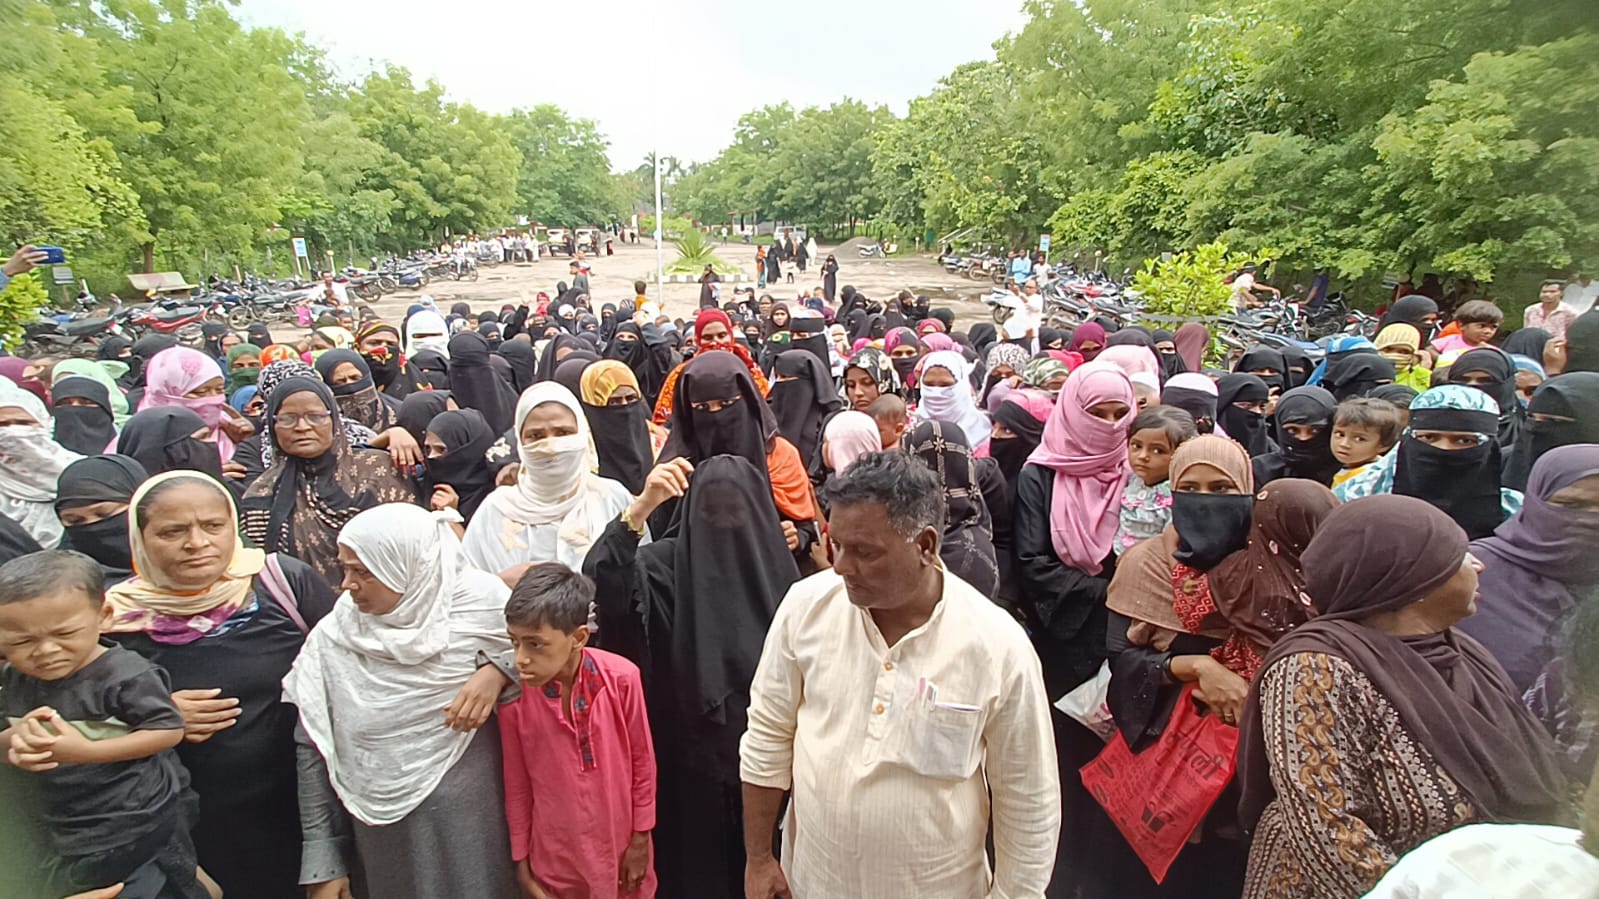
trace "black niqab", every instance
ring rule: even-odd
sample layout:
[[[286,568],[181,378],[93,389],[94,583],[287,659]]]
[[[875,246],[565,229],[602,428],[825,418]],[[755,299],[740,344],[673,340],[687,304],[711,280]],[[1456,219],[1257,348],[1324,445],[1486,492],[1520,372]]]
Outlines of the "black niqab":
[[[675,388],[669,435],[660,457],[662,461],[683,457],[696,465],[716,455],[728,454],[743,457],[762,472],[766,471],[766,457],[779,430],[775,416],[756,386],[748,369],[736,354],[723,352],[708,352],[696,356],[684,365]],[[693,409],[693,403],[736,400],[715,412]]]
[[[143,466],[131,457],[113,454],[88,457],[69,464],[59,476],[55,508],[58,515],[63,511],[92,505],[103,502],[130,503],[133,495],[148,476]],[[131,548],[128,530],[127,509],[92,523],[65,525],[66,547],[86,554],[99,563],[108,582],[119,582],[132,576]]]
[[[423,391],[409,395],[401,403],[397,418],[398,424],[408,432],[419,445],[423,442],[426,430],[432,419],[446,410],[446,405],[451,397],[450,391]]]
[[[1222,376],[1217,382],[1218,394],[1216,401],[1217,423],[1229,437],[1244,446],[1252,458],[1273,451],[1274,447],[1266,431],[1265,417],[1262,413],[1245,410],[1236,406],[1236,402],[1265,402],[1269,397],[1269,389],[1264,379],[1252,374],[1234,373]]]
[[[91,456],[105,452],[117,436],[110,401],[109,389],[99,381],[84,376],[69,376],[56,381],[51,390],[54,436],[56,442],[67,449],[82,455]],[[63,405],[62,400],[70,398],[90,400],[93,406]]]
[[[1465,431],[1492,434],[1496,426],[1495,416],[1487,412],[1448,408],[1412,410],[1409,429],[1399,442],[1392,489],[1393,494],[1420,498],[1445,511],[1473,540],[1489,536],[1505,518],[1500,491],[1501,458],[1498,443],[1491,439],[1474,448],[1451,450],[1431,446],[1414,437],[1412,431]]]
[[[1236,373],[1250,373],[1259,370],[1270,370],[1272,374],[1256,374],[1271,388],[1275,388],[1279,393],[1287,389],[1287,363],[1282,353],[1277,349],[1263,345],[1257,345],[1250,348],[1240,357],[1233,370]],[[1111,345],[1109,338],[1106,345]]]
[[[1315,481],[1329,487],[1342,466],[1332,452],[1331,435],[1337,402],[1328,390],[1318,387],[1298,387],[1290,390],[1279,399],[1274,416],[1277,451],[1253,459],[1252,464],[1256,489],[1281,478],[1296,478]],[[1320,427],[1320,432],[1309,440],[1298,440],[1289,433],[1286,426],[1291,424]]]
[[[178,469],[191,469],[208,473],[220,480],[222,476],[220,455],[216,444],[193,437],[194,433],[209,429],[199,415],[184,407],[157,407],[138,412],[128,419],[118,437],[116,453],[135,459],[150,476]]]
[[[780,354],[775,361],[774,372],[780,379],[771,383],[768,399],[782,435],[795,446],[813,477],[824,469],[821,458],[822,428],[827,418],[842,407],[842,400],[833,388],[830,375],[813,354],[804,350],[789,350]]]
[[[564,355],[557,359],[560,350],[567,350],[568,352],[589,351],[593,349],[587,342],[573,334],[563,333],[551,339],[538,360],[534,378],[535,382],[549,381],[554,380],[555,371],[559,364],[566,359]]]
[[[450,360],[451,393],[459,407],[479,410],[495,434],[503,433],[513,425],[517,396],[507,381],[495,371],[489,362],[491,351],[485,338],[473,331],[466,331],[452,337],[449,342]]]
[[[1358,351],[1342,354],[1329,363],[1323,382],[1334,398],[1339,401],[1354,397],[1365,396],[1378,387],[1393,382],[1396,377],[1396,367],[1392,361],[1372,351]]]
[[[509,363],[512,374],[512,387],[519,396],[534,382],[537,359],[536,351],[529,341],[510,339],[501,343],[496,352]]]
[[[459,513],[469,521],[484,500],[495,488],[496,472],[486,463],[486,454],[498,438],[478,409],[446,410],[433,417],[426,427],[427,432],[434,434],[445,444],[446,452],[442,456],[426,459],[428,483],[430,488],[443,484],[451,487],[457,493]]]

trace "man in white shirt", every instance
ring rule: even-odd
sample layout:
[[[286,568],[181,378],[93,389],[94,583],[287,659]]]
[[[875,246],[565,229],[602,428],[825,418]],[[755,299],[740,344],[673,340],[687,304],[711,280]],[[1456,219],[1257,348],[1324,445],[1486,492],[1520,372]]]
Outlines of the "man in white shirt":
[[[1018,624],[976,590],[945,571],[938,559],[944,503],[937,476],[906,453],[890,452],[865,455],[827,486],[835,567],[791,587],[771,626],[751,688],[748,724],[741,746],[748,896],[754,899],[788,896],[803,899],[974,899],[1039,899],[1050,878],[1059,835],[1060,799],[1050,714],[1038,659]],[[780,865],[772,851],[773,831],[785,791],[791,793]],[[991,819],[995,863],[991,874],[984,849]]]
[[[1578,315],[1591,310],[1599,299],[1599,281],[1595,281],[1586,274],[1574,273],[1570,281],[1566,284],[1563,295],[1563,304]]]

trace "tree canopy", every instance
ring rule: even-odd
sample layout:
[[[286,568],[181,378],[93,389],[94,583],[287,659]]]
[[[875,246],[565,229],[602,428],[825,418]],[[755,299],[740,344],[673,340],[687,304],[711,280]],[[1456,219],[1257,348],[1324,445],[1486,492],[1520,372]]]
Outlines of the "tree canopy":
[[[1047,231],[1058,254],[1103,252],[1115,268],[1218,241],[1247,253],[1274,246],[1291,269],[1327,269],[1346,280],[1375,279],[1388,270],[1455,272],[1501,282],[1599,265],[1599,194],[1591,189],[1599,124],[1589,113],[1599,96],[1599,23],[1586,0],[1557,0],[1525,10],[1499,0],[1355,0],[1330,5],[1303,0],[1026,0],[1027,23],[995,44],[993,59],[959,65],[897,119],[871,110],[869,166],[855,165],[853,130],[865,116],[846,102],[826,111],[770,106],[747,115],[720,156],[693,170],[678,190],[679,206],[706,220],[747,209],[840,231],[857,218],[893,223],[907,233],[972,229],[980,242],[1028,247]],[[799,147],[816,148],[838,162],[820,169],[800,163]]]
[[[405,69],[389,67],[345,84],[334,76],[320,49],[278,29],[244,27],[223,0],[120,0],[110,4],[75,0],[0,0],[9,35],[0,52],[0,224],[7,243],[46,242],[67,246],[76,271],[106,289],[119,289],[126,273],[144,269],[224,270],[234,263],[254,268],[272,248],[286,262],[290,235],[307,237],[315,260],[328,248],[344,256],[410,249],[456,234],[510,227],[520,217],[569,226],[621,217],[631,205],[610,169],[606,142],[594,123],[545,104],[499,116],[447,99],[441,84],[416,82]]]

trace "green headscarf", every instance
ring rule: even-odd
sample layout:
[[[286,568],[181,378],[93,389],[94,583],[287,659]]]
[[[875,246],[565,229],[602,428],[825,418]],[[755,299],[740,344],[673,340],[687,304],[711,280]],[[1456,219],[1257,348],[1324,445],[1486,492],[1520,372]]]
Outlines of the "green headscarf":
[[[129,371],[127,363],[111,360],[95,360],[74,358],[60,361],[52,368],[52,384],[69,375],[75,375],[90,378],[106,386],[109,396],[115,427],[120,430],[131,414],[125,393],[115,380]]]
[[[227,392],[230,396],[239,389],[256,384],[261,368],[259,361],[262,349],[252,344],[242,343],[229,350],[227,356]],[[235,369],[232,364],[241,356],[255,356],[258,361],[257,365]]]

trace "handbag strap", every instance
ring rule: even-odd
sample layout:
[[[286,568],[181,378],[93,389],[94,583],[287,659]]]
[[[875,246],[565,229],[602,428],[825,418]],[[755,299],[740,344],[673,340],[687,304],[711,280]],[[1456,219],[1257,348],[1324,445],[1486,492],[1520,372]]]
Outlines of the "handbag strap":
[[[267,592],[291,619],[303,634],[308,634],[310,629],[298,608],[298,602],[294,592],[288,583],[277,553],[271,553],[266,556],[265,566],[257,576]]]

